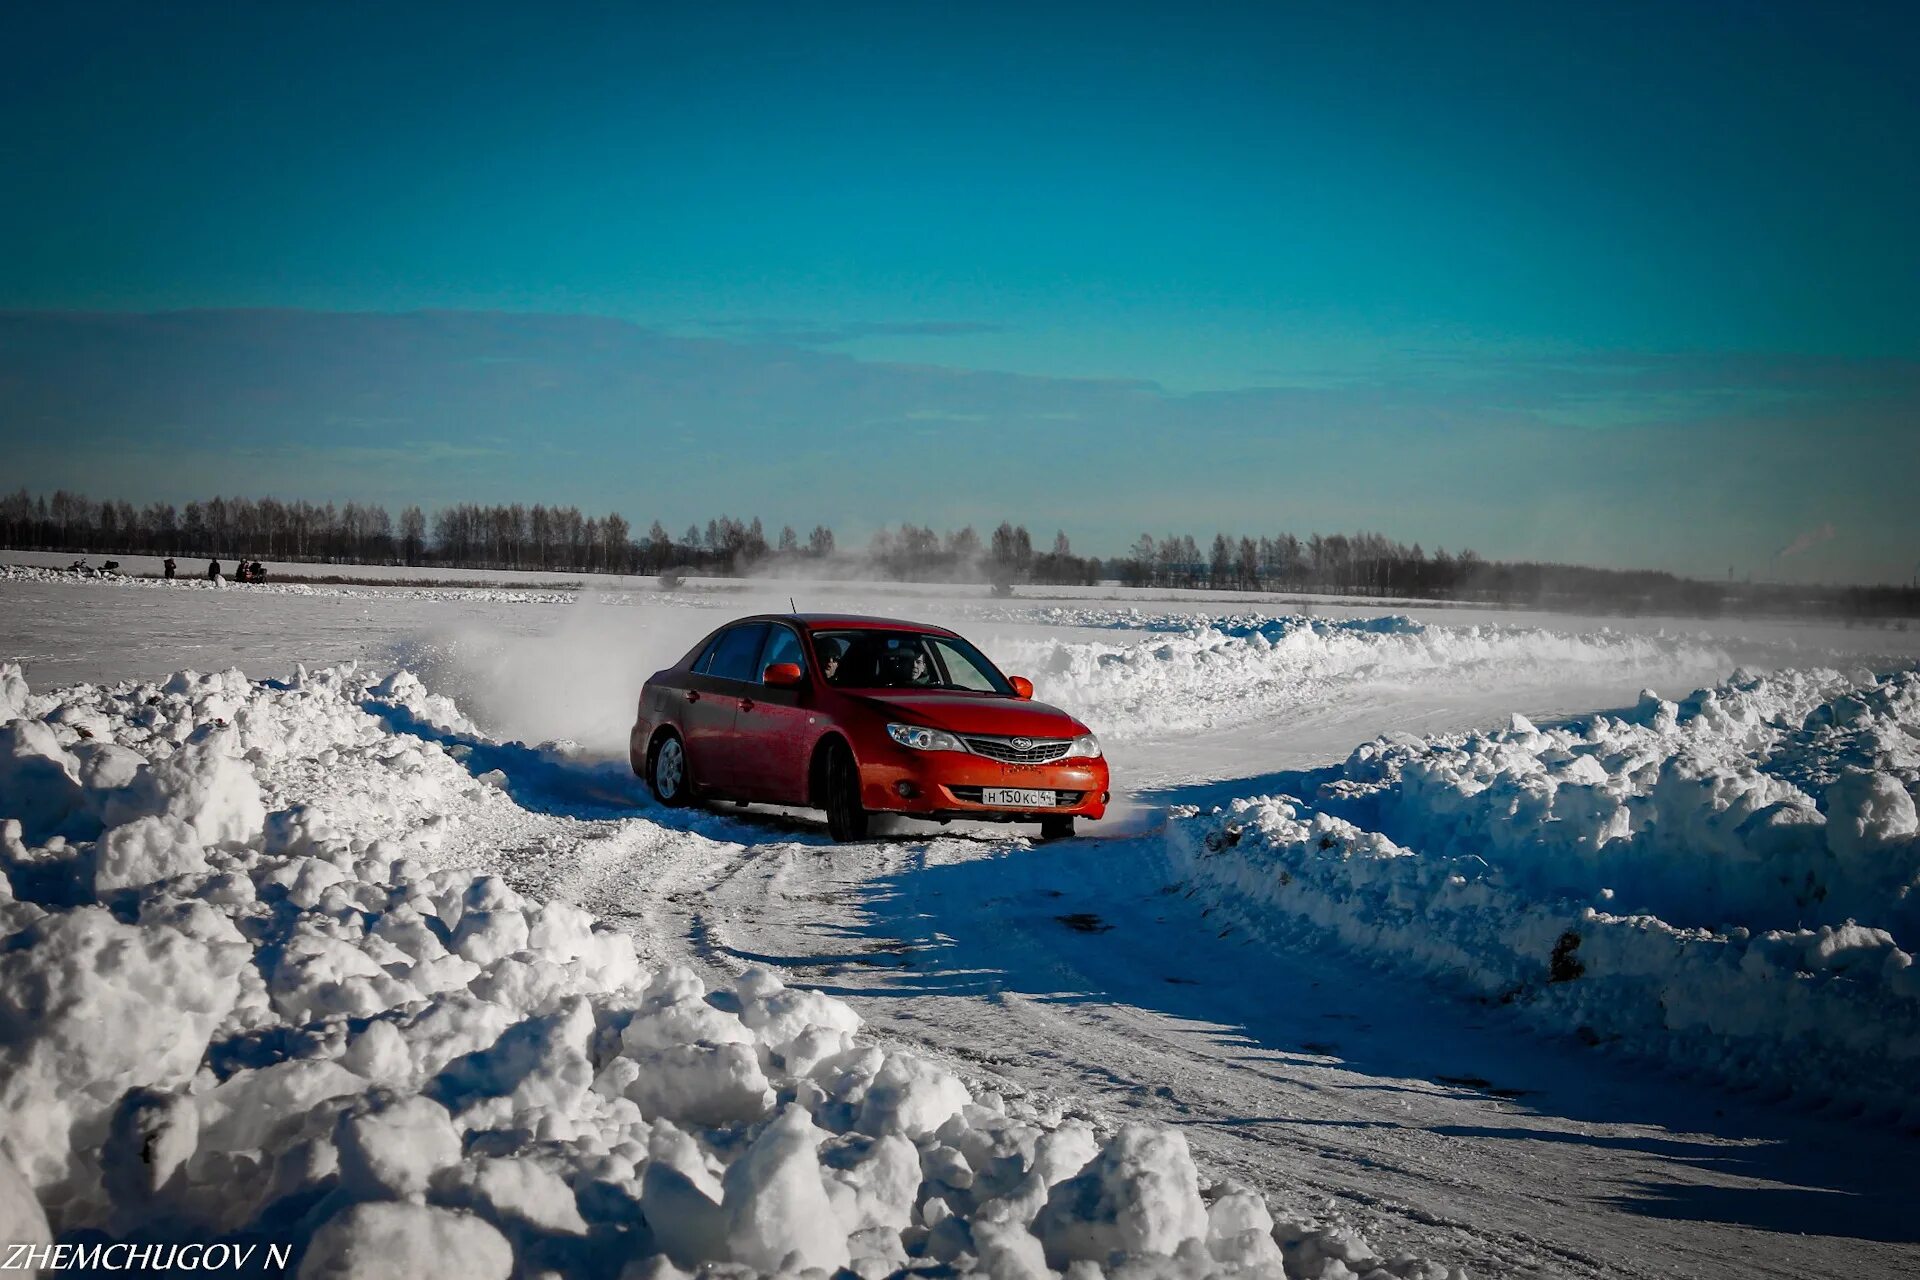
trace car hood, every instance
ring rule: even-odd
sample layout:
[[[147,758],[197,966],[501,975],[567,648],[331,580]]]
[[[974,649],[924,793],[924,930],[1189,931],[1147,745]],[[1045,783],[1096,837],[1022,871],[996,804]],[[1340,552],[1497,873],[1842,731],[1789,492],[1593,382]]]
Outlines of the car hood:
[[[892,720],[958,733],[1043,738],[1071,738],[1087,733],[1087,728],[1071,716],[1048,704],[1018,698],[956,694],[878,691],[859,694],[860,699]]]

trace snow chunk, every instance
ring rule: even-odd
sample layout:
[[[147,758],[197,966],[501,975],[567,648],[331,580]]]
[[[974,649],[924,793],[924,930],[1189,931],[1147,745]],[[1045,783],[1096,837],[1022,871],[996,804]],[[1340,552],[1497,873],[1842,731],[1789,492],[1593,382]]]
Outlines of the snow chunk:
[[[791,1105],[756,1138],[744,1156],[728,1169],[724,1182],[729,1248],[734,1259],[768,1271],[817,1267],[833,1270],[850,1261],[846,1232],[832,1206],[822,1179],[816,1148],[825,1135],[814,1126],[806,1111]]]
[[[496,1229],[472,1215],[411,1203],[365,1203],[351,1206],[332,1217],[315,1233],[300,1267],[300,1280],[454,1280],[506,1280],[513,1268],[512,1247]]]
[[[0,662],[0,723],[26,716],[29,694],[29,688],[21,666],[14,662]]]
[[[370,1100],[367,1106],[341,1116],[337,1137],[342,1189],[358,1198],[406,1198],[423,1196],[434,1173],[459,1163],[462,1152],[461,1138],[445,1108],[425,1096],[413,1096]]]
[[[251,769],[234,754],[238,739],[231,730],[220,730],[152,764],[106,804],[105,816],[110,825],[147,815],[168,815],[187,823],[204,844],[245,843],[261,836],[266,812],[258,783]]]
[[[209,1037],[239,997],[238,973],[248,960],[245,946],[209,944],[167,928],[143,928],[119,923],[105,909],[83,907],[30,924],[0,955],[0,1112],[12,1116],[11,1138],[28,1177],[41,1188],[64,1181],[73,1167],[76,1143],[82,1150],[103,1138],[107,1109],[127,1090],[143,1086],[178,1087],[190,1081],[208,1047]]]
[[[1874,853],[1920,833],[1920,819],[1913,798],[1898,778],[1887,773],[1852,770],[1843,774],[1826,792],[1826,843],[1836,857],[1847,858]]]
[[[6,1141],[0,1141],[0,1243],[30,1247],[49,1243],[52,1237],[46,1216],[27,1179],[11,1158]],[[10,669],[17,677],[18,668],[8,664],[0,669],[0,699],[6,695],[5,678]]]
[[[1060,1267],[1077,1260],[1103,1262],[1117,1253],[1173,1255],[1185,1241],[1206,1238],[1209,1228],[1208,1212],[1200,1196],[1197,1173],[1183,1134],[1128,1124],[1113,1137],[1082,1173],[1055,1186],[1034,1225],[1050,1264]]]
[[[83,805],[79,762],[63,748],[53,730],[42,722],[16,718],[0,727],[0,795],[5,797],[7,816],[22,823],[24,840],[37,844],[63,831]]]
[[[589,1229],[579,1211],[574,1192],[558,1174],[530,1158],[495,1158],[480,1160],[462,1173],[460,1181],[493,1218],[510,1220],[545,1232],[584,1237]]]
[[[180,876],[211,870],[194,829],[178,818],[170,815],[139,818],[108,831],[99,841],[94,879],[95,894],[103,896],[121,889],[136,888]]]
[[[965,1086],[948,1071],[928,1061],[900,1053],[889,1053],[869,1088],[859,1116],[859,1129],[870,1134],[900,1133],[915,1139],[926,1137],[941,1128],[971,1100]]]

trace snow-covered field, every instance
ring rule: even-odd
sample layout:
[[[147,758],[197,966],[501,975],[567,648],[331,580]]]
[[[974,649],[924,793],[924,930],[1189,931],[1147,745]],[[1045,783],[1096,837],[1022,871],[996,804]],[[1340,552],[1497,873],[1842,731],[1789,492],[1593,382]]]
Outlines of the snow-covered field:
[[[1423,614],[1339,618],[989,601],[807,600],[950,620],[1108,735],[1132,805],[1095,838],[1038,847],[1015,835],[903,826],[884,841],[836,849],[807,814],[659,812],[615,756],[638,682],[731,612],[773,606],[760,592],[667,598],[500,589],[128,587],[19,572],[0,583],[0,657],[26,660],[0,681],[0,1237],[292,1242],[307,1273],[506,1276],[826,1273],[1048,1275],[1898,1275],[1920,1265],[1909,1080],[1920,1057],[1913,951],[1920,690],[1900,633]]]

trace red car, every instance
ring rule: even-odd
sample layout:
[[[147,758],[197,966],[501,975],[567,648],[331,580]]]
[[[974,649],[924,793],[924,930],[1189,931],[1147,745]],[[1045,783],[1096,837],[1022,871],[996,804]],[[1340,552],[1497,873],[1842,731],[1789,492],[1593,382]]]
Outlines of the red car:
[[[753,616],[732,622],[708,636],[673,667],[653,674],[643,689],[630,739],[630,763],[664,806],[714,798],[823,809],[836,840],[862,839],[872,812],[891,812],[925,818],[1038,822],[1044,839],[1072,835],[1075,817],[1099,819],[1108,803],[1108,767],[1089,728],[1058,709],[1031,700],[1031,682],[1004,674],[972,644],[946,628],[881,618],[795,614]]]

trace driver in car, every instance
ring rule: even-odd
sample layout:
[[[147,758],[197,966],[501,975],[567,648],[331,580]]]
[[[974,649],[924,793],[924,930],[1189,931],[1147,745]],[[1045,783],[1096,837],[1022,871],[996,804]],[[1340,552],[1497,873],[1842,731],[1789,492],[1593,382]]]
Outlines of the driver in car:
[[[829,683],[835,682],[839,673],[844,652],[843,642],[834,637],[821,637],[816,643],[816,650],[820,659],[822,675]]]

